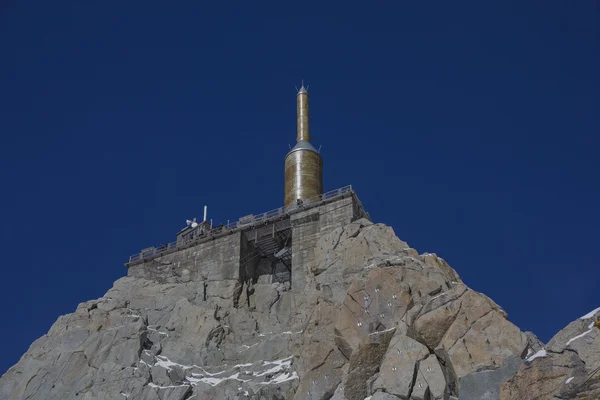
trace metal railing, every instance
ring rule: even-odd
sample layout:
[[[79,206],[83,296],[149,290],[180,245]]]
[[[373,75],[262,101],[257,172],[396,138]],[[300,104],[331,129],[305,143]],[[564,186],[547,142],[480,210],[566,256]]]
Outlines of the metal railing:
[[[330,201],[349,193],[352,193],[352,186],[348,185],[302,201],[301,204],[294,204],[286,207],[282,207],[258,214],[242,217],[237,221],[232,222],[215,227],[205,232],[198,234],[192,231],[184,238],[180,240],[144,249],[139,253],[130,256],[129,261],[126,265],[136,264],[148,260],[182,249],[201,243],[209,239],[222,236],[253,227],[259,224],[264,224],[274,220],[281,219],[297,212],[315,207],[326,201]]]

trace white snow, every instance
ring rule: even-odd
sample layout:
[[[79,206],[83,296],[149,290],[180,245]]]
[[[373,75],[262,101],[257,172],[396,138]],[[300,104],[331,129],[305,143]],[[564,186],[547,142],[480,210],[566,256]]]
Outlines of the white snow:
[[[281,375],[274,379],[272,383],[278,384],[284,382],[291,380],[299,379],[299,377],[295,371],[294,370],[291,374],[287,373]]]
[[[433,300],[445,294],[445,292],[443,292],[429,299],[429,301]]]
[[[190,377],[185,378],[194,386],[201,382],[214,386],[215,386],[224,381],[229,380],[236,380],[244,383],[253,380],[251,379],[245,380],[239,377],[240,371],[228,376],[222,376],[226,371],[215,373],[206,372],[202,367],[193,366],[202,370],[205,374],[192,373]],[[292,358],[291,356],[284,359],[272,361],[264,361],[263,366],[274,366],[264,371],[254,375],[255,377],[282,372],[282,369],[291,366]],[[279,383],[298,378],[297,374],[294,372],[291,374],[286,372],[269,381],[269,383]],[[232,372],[237,368],[253,366],[252,362],[245,364],[239,364],[232,367],[229,371]],[[203,375],[208,375],[207,377]]]
[[[240,378],[239,377],[239,372],[227,377],[220,378],[216,378],[208,377],[197,379],[193,379],[194,382],[188,378],[187,379],[194,385],[200,382],[206,383],[212,386],[215,386],[222,382],[226,380],[237,380],[243,382],[247,382],[250,380],[244,380]]]
[[[299,379],[299,377],[295,371],[294,370],[291,374],[288,372],[279,375],[275,378],[267,382],[261,382],[260,384],[268,385],[269,384],[279,384],[288,381],[296,379]]]
[[[581,338],[585,336],[592,331],[591,327],[593,326],[593,323],[592,323],[589,330],[585,331],[585,332],[572,338],[567,341],[566,346],[567,346],[574,341]]]
[[[242,347],[244,347],[244,350],[241,350],[240,353],[253,347],[262,343],[264,342],[259,342],[257,343],[256,343],[252,345],[250,345],[242,344]]]
[[[189,385],[184,385],[166,386],[160,386],[155,384],[151,382],[147,385],[153,388],[163,389],[172,388],[185,387],[189,387]]]
[[[224,381],[229,380],[236,380],[243,383],[251,381],[254,377],[258,377],[270,374],[279,374],[266,384],[280,383],[299,378],[296,372],[283,372],[291,366],[293,356],[278,360],[270,361],[263,361],[262,365],[269,368],[262,372],[254,374],[250,372],[244,372],[254,376],[247,380],[240,378],[240,372],[233,372],[242,368],[249,367],[257,363],[248,363],[235,365],[228,370],[212,373],[197,365],[189,366],[180,364],[173,362],[164,356],[157,356],[157,361],[155,364],[170,370],[174,366],[178,366],[185,370],[194,368],[202,371],[202,373],[192,373],[185,378],[193,387],[200,383],[204,383],[215,386]],[[189,385],[169,386],[160,386],[150,383],[149,386],[157,388],[167,388],[185,386]]]
[[[547,351],[544,349],[542,349],[540,350],[526,360],[526,361],[530,362],[537,358],[542,357],[546,357],[547,355]]]
[[[394,327],[381,331],[376,331],[370,334],[371,335],[377,335],[394,330],[396,329],[395,325]]]
[[[203,374],[195,373],[191,373],[192,377],[198,377],[196,376],[204,377],[202,376],[207,375],[210,377],[221,375],[225,374],[228,371],[222,371],[213,373],[207,372],[204,368],[197,366],[194,365],[193,368],[196,368],[202,370]],[[230,371],[239,368],[252,366],[254,364],[250,363],[245,363],[247,364],[237,364],[230,368]],[[199,381],[202,379],[200,378],[192,378]]]
[[[264,365],[273,365],[275,366],[271,368],[258,374],[255,375],[257,376],[262,376],[273,373],[278,372],[283,368],[285,367],[289,367],[291,364],[291,360],[293,356],[291,356],[284,359],[272,361],[266,361],[265,360]]]
[[[149,325],[147,328],[147,330],[148,330],[156,332],[161,335],[165,335],[165,336],[169,337],[168,333],[158,331],[157,329],[153,328],[152,329]]]
[[[565,383],[568,384],[575,378],[573,377],[571,377],[567,379]]]
[[[579,318],[582,319],[588,319],[594,317],[596,313],[600,312],[600,307],[581,317]]]
[[[178,366],[184,369],[190,369],[196,367],[194,366],[187,366],[170,361],[167,357],[163,356],[156,356],[158,360],[155,365],[158,365],[163,367],[169,370],[174,366]]]
[[[201,378],[196,378],[192,376],[185,377],[185,379],[193,386],[195,386],[197,383],[202,381]],[[192,375],[194,375],[193,373]]]

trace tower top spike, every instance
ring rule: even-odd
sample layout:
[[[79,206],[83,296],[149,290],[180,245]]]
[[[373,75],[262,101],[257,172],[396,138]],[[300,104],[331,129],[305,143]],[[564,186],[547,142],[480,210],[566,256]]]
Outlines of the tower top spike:
[[[302,80],[301,88],[299,89],[297,94],[299,95],[300,94],[308,94],[308,85],[305,89],[304,85],[304,81]]]
[[[305,141],[310,143],[309,124],[309,98],[307,89],[304,85],[304,81],[302,79],[302,85],[298,92],[296,99],[297,105],[297,142]]]

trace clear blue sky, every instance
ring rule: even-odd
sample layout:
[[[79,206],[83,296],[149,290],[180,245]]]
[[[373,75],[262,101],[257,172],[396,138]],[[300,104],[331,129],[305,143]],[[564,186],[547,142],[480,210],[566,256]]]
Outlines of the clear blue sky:
[[[326,190],[352,184],[375,221],[393,226],[398,236],[420,252],[436,252],[452,265],[468,285],[497,301],[522,330],[532,330],[545,341],[572,320],[600,305],[599,231],[600,7],[596,1],[394,2],[376,8],[367,2],[272,2],[210,2],[4,0],[0,5],[0,251],[2,316],[0,374],[16,362],[32,341],[46,332],[59,315],[74,311],[79,302],[100,297],[126,270],[123,264],[138,249],[171,240],[189,217],[201,217],[203,205],[209,204],[209,217],[218,222],[279,207],[283,200],[283,159],[295,137],[295,88],[303,77],[310,85],[312,142],[322,147]]]

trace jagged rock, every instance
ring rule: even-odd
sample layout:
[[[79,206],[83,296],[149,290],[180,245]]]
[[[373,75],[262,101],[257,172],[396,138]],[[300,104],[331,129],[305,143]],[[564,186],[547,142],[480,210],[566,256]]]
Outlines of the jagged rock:
[[[420,343],[400,332],[396,332],[396,334],[391,341],[380,368],[379,375],[373,385],[373,390],[384,390],[388,393],[404,398],[408,398],[410,396],[416,377],[418,363],[429,356],[429,352],[427,348]]]
[[[368,400],[398,400],[399,398],[393,395],[387,393],[381,392],[376,392],[371,396],[365,399]]]
[[[558,394],[563,387],[567,386],[566,382],[572,375],[573,370],[577,370],[583,372],[584,366],[575,353],[571,352],[566,352],[562,354],[555,354],[550,357],[547,356],[535,358],[532,362],[527,362],[521,367],[516,375],[508,380],[501,386],[500,399],[504,400],[513,399],[524,399],[539,400],[553,398],[554,394]]]
[[[418,400],[443,399],[447,396],[448,388],[443,371],[435,355],[431,354],[425,359],[418,362],[415,372],[414,382],[410,399]]]
[[[222,250],[212,241],[203,250],[193,247],[132,267],[102,298],[80,304],[72,314],[59,317],[48,333],[34,342],[18,363],[0,378],[0,398],[9,400],[108,399],[146,400],[225,399],[332,399],[336,400],[457,399],[496,399],[525,399],[556,395],[563,399],[600,399],[600,377],[591,375],[593,368],[600,367],[598,329],[591,326],[592,316],[573,322],[547,344],[547,356],[531,359],[516,370],[524,357],[530,357],[544,345],[531,334],[524,334],[507,320],[506,313],[489,298],[464,286],[457,274],[441,257],[427,253],[421,255],[395,236],[392,228],[361,219],[326,231],[305,228],[312,245],[293,256],[292,282],[280,279],[271,260],[265,260],[239,265],[240,256],[228,252],[242,236],[226,237]]]
[[[129,399],[129,397],[136,399],[146,399],[169,400],[185,400],[188,394],[192,392],[192,388],[188,385],[173,386],[165,387],[159,387],[152,384],[144,387],[143,391],[138,394],[136,393],[131,393],[125,398]]]
[[[343,370],[329,365],[325,365],[309,372],[303,376],[299,386],[295,393],[294,399],[309,399],[313,398],[320,399],[330,399],[338,386],[341,382],[343,377]]]
[[[460,400],[483,399],[498,400],[501,386],[506,380],[516,374],[523,361],[520,357],[514,356],[509,356],[503,362],[501,367],[493,370],[489,370],[473,373],[461,378],[459,383],[460,387]]]
[[[471,290],[467,290],[459,297],[418,318],[414,325],[417,335],[424,339],[429,337],[435,339],[426,343],[430,347],[434,346],[439,334],[429,334],[428,331],[432,326],[435,331],[439,330],[435,327],[436,320],[431,318],[437,313],[441,315],[440,319],[445,325],[450,321],[450,325],[435,348],[435,352],[447,363],[452,365],[453,379],[457,380],[471,373],[486,369],[494,369],[500,367],[505,358],[512,355],[521,356],[527,345],[527,338],[518,328],[506,320],[505,313],[494,303],[489,298]],[[443,308],[443,311],[435,311]]]
[[[467,290],[466,285],[458,284],[446,292],[441,294],[437,297],[432,299],[423,307],[413,324],[413,327],[418,338],[422,342],[432,349],[436,348],[448,330],[455,320],[461,308],[461,302],[456,300],[460,298]]]
[[[600,333],[594,325],[595,317],[600,311],[597,309],[583,317],[572,322],[552,338],[544,349],[530,355],[526,362],[522,365],[517,374],[502,385],[500,393],[500,399],[526,398],[537,399],[557,398],[564,399],[600,399],[600,377],[597,372],[600,368]]]
[[[526,356],[528,356],[538,352],[539,350],[543,349],[545,345],[544,344],[533,332],[527,331],[526,330],[525,334],[527,338],[527,344],[528,350],[530,354]]]
[[[596,312],[587,318],[581,318],[572,322],[554,336],[547,344],[546,349],[551,352],[558,353],[562,352],[567,349],[575,351],[590,370],[600,367],[600,338],[600,330],[594,326]]]
[[[444,398],[448,391],[444,373],[436,356],[432,354],[427,358],[419,362],[418,369],[417,378],[414,385],[418,387],[421,386],[426,387],[429,394],[429,399],[439,400]],[[414,393],[413,398],[421,400]],[[413,393],[417,390],[414,388]],[[424,395],[422,399],[426,399]]]
[[[367,395],[368,389],[367,382],[378,370],[395,330],[394,328],[384,331],[377,331],[369,335],[365,342],[360,344],[358,351],[354,352],[350,361],[349,370],[344,385],[345,391],[345,395],[348,400],[359,400],[364,399]]]
[[[459,282],[461,281],[459,276],[454,269],[451,268],[446,261],[439,257],[435,254],[429,253],[425,253],[419,256],[419,257],[428,267],[433,268],[439,268],[445,276],[447,276],[454,282]],[[414,253],[413,256],[417,256]]]
[[[352,283],[344,300],[342,309],[337,318],[334,325],[336,345],[349,360],[360,343],[369,335],[377,330],[384,330],[397,325],[402,319],[408,310],[414,306],[411,297],[403,284],[397,282],[397,278],[392,270],[376,268],[369,271],[367,279],[362,281],[356,280]]]

